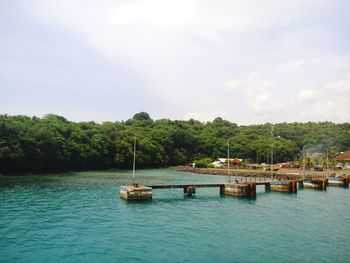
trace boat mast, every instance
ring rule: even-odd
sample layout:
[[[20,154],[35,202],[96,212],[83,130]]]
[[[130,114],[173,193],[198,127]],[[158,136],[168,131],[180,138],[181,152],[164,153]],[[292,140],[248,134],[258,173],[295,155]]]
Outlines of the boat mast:
[[[136,153],[136,135],[134,138],[134,146],[133,161],[133,174],[132,185],[136,184],[135,183],[135,169]]]
[[[227,171],[228,181],[231,182],[231,180],[229,172],[229,167],[230,165],[229,160],[230,162],[229,157],[230,154],[229,149],[229,140],[227,140]]]

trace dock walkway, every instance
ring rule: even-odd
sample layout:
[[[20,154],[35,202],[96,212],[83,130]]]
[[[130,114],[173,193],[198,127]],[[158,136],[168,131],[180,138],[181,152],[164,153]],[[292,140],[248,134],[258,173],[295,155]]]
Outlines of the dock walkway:
[[[164,189],[179,188],[183,188],[184,194],[188,194],[186,195],[191,196],[196,193],[196,188],[205,188],[216,187],[220,188],[220,193],[222,193],[225,187],[225,184],[170,184],[167,185],[150,185],[147,187],[151,187],[153,191],[153,189]]]
[[[178,188],[184,188],[191,187],[202,188],[219,187],[224,187],[224,184],[178,184],[174,185],[170,184],[172,185],[148,185],[148,187],[151,187],[153,189],[161,189]]]
[[[216,187],[220,189],[220,194],[224,194],[225,184],[223,183],[221,184],[177,184],[157,185],[150,185],[146,186],[149,187],[153,189],[167,189],[178,188],[182,188],[184,192],[184,194],[188,194],[186,195],[191,196],[196,193],[196,188],[216,188]],[[270,181],[265,181],[263,182],[255,182],[243,183],[243,185],[248,184],[254,184],[254,189],[256,185],[266,185],[264,186],[270,185]]]

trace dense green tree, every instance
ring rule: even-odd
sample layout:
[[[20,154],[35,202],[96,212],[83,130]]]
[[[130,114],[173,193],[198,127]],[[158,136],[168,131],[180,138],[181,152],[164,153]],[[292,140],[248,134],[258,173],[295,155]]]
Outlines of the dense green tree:
[[[239,126],[221,118],[216,118],[211,122],[203,123],[192,119],[188,121],[163,119],[153,121],[147,113],[141,112],[126,122],[105,122],[101,124],[93,122],[72,122],[61,116],[49,114],[41,118],[33,117],[0,115],[0,173],[41,172],[86,169],[131,168],[133,157],[133,142],[136,135],[137,141],[137,167],[157,167],[184,164],[197,160],[210,160],[227,156],[227,144],[230,143],[230,156],[245,159],[255,163],[271,162],[271,148],[274,148],[274,163],[302,159],[303,147],[306,152],[328,152],[330,166],[334,164],[337,152],[350,149],[350,123],[337,124],[330,122],[286,123],[275,124],[273,137],[271,133],[271,124]],[[310,159],[308,165],[312,163]]]
[[[132,120],[146,121],[151,120],[151,118],[148,113],[144,112],[139,112],[141,113],[137,113],[133,116]]]

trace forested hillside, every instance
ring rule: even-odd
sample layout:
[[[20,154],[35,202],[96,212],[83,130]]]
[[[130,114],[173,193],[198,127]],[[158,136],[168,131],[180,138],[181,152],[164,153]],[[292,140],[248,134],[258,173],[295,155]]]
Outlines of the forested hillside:
[[[274,136],[271,135],[271,124],[240,126],[234,123],[218,118],[211,122],[204,123],[193,120],[185,121],[162,119],[153,121],[147,113],[138,113],[132,118],[124,122],[106,122],[99,124],[92,122],[71,122],[63,117],[51,114],[47,115],[42,118],[34,117],[0,115],[0,173],[42,172],[87,169],[132,168],[133,142],[135,134],[137,138],[137,167],[159,167],[184,164],[203,157],[217,158],[226,156],[227,141],[229,138],[231,156],[248,159],[252,162],[266,162],[270,154],[271,144],[274,144],[276,162],[280,162],[299,159],[304,145],[309,151],[324,152],[331,147],[340,151],[350,149],[350,123],[336,124],[330,122],[282,123],[274,125]]]

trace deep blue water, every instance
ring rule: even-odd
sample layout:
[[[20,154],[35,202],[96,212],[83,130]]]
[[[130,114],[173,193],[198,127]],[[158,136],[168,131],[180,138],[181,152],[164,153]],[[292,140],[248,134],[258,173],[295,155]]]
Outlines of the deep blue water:
[[[154,190],[153,201],[145,203],[129,203],[119,198],[119,186],[130,183],[130,173],[125,171],[106,171],[102,172],[78,172],[52,175],[22,176],[0,176],[0,262],[350,262],[350,189],[330,187],[325,192],[311,189],[299,190],[297,194],[266,192],[263,186],[258,186],[257,199],[245,199],[226,196],[220,197],[218,189],[197,189],[196,197],[184,197],[181,189]],[[177,172],[169,169],[137,171],[138,182],[150,184],[185,183],[222,183],[227,179],[221,176],[199,175]]]

